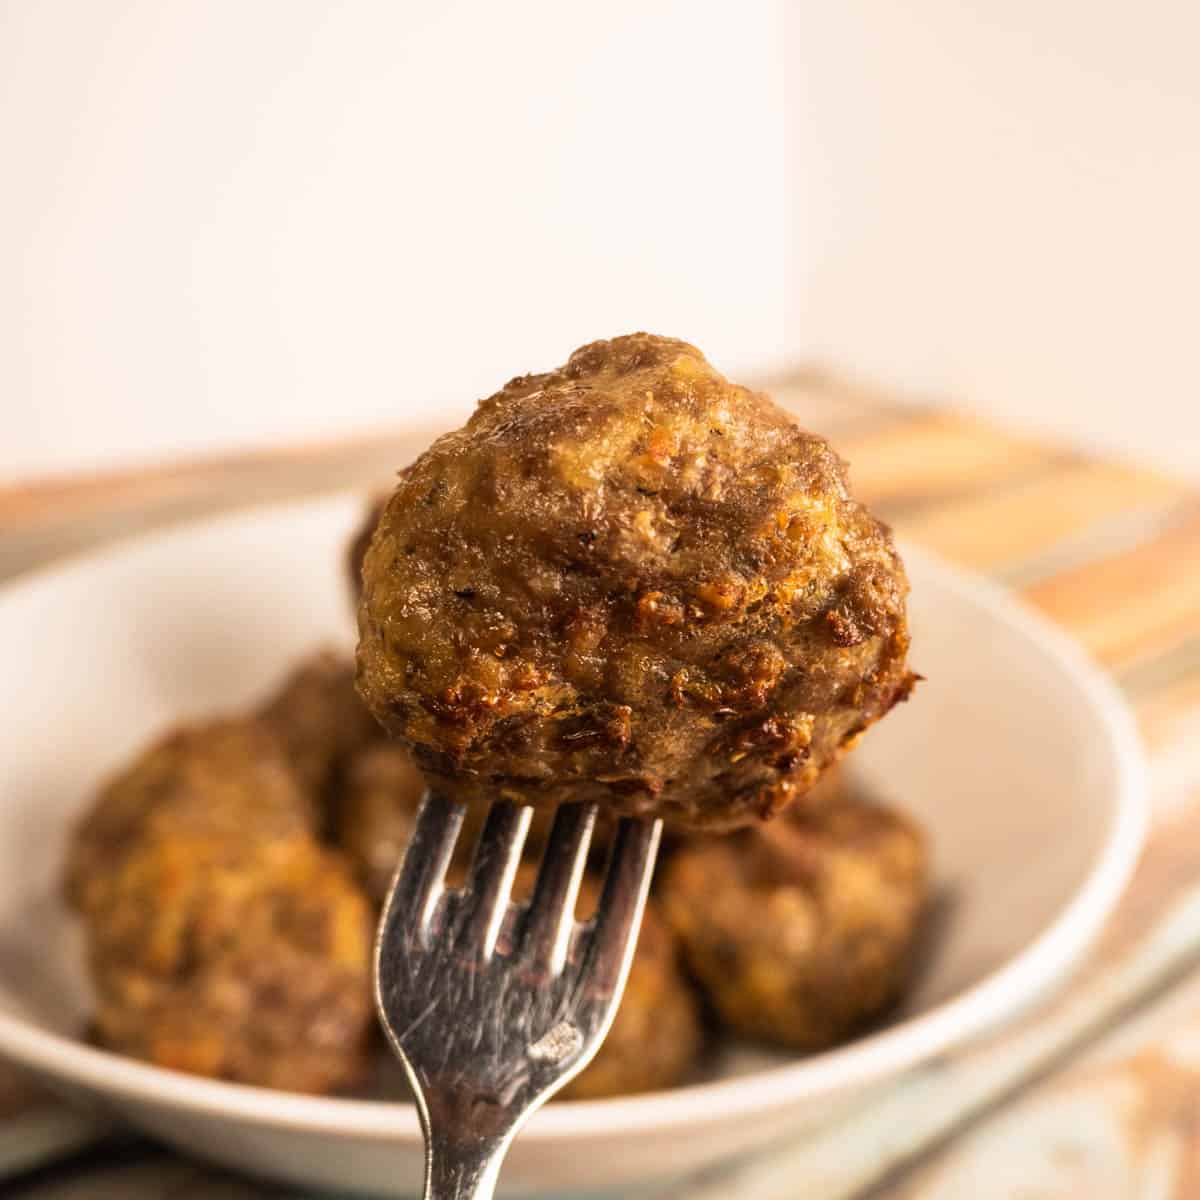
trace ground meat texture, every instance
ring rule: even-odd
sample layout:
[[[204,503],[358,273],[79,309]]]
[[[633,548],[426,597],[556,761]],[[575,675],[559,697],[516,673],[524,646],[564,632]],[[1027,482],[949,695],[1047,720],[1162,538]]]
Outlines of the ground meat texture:
[[[84,915],[91,971],[97,999],[93,1030],[100,1044],[164,1067],[223,1079],[303,1092],[324,1093],[357,1083],[367,1066],[372,1017],[370,997],[370,916],[367,901],[340,860],[305,835],[257,846],[210,835],[174,832],[141,840],[109,877],[100,900]]]
[[[695,1068],[706,1042],[698,996],[682,972],[676,938],[662,916],[655,900],[647,904],[636,953],[617,1015],[594,1060],[560,1093],[563,1099],[589,1100],[665,1089],[677,1085]],[[584,908],[594,908],[599,886],[592,884],[583,900]]]
[[[317,821],[310,799],[298,783],[278,738],[269,726],[257,720],[234,718],[180,727],[154,742],[106,783],[74,832],[68,851],[64,888],[72,905],[85,911],[105,889],[125,858],[141,840],[177,833],[228,837],[246,843],[264,843],[308,834]]]
[[[465,427],[441,438],[401,475],[365,555],[357,683],[371,711],[404,744],[433,783],[461,801],[507,796],[540,806],[585,799],[634,816],[662,815],[680,826],[723,831],[772,815],[795,799],[908,689],[905,575],[888,532],[848,493],[843,465],[823,439],[802,430],[765,396],[727,382],[687,343],[639,334],[584,346],[559,371],[517,378],[482,403]]]
[[[383,735],[357,694],[354,681],[355,670],[353,661],[328,649],[313,654],[291,672],[278,691],[261,710],[261,718],[278,734],[299,780],[319,808],[325,808],[338,773],[350,754]]]
[[[791,817],[731,840],[704,840],[677,852],[667,866],[659,894],[672,925],[681,940],[688,967],[705,990],[722,1023],[736,1033],[786,1047],[815,1051],[837,1043],[896,1000],[905,982],[927,890],[927,853],[922,833],[894,810],[852,802],[806,817]]]

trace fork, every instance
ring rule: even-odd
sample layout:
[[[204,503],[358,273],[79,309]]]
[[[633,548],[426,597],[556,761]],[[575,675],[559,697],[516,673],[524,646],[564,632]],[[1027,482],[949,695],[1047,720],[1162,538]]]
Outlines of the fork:
[[[489,1200],[511,1141],[531,1114],[586,1066],[597,1051],[615,1016],[634,952],[660,838],[661,821],[620,820],[596,913],[584,923],[575,920],[575,907],[596,816],[595,805],[566,804],[557,813],[530,902],[516,905],[509,900],[532,810],[503,800],[491,806],[464,887],[449,889],[444,880],[463,821],[463,806],[432,791],[426,793],[413,833],[386,900],[376,942],[376,1003],[387,1037],[404,1068],[416,1098],[426,1146],[425,1200]]]

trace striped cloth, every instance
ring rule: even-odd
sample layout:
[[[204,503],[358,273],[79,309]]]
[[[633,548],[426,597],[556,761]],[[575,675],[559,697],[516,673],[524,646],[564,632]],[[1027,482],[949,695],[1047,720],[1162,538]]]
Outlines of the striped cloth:
[[[830,1131],[818,1147],[830,1171],[822,1180],[797,1178],[795,1150],[786,1148],[653,1193],[674,1200],[736,1195],[742,1200],[837,1200],[873,1184],[872,1196],[896,1200],[1155,1196],[1156,1200],[1195,1200],[1200,1186],[1200,1004],[1200,924],[1171,962],[1129,984],[1131,1012],[1088,1033],[1089,1050],[1060,1063],[1079,1040],[1082,1007],[1100,987],[1133,979],[1131,962],[1153,924],[1200,872],[1200,493],[1156,473],[1004,431],[958,414],[902,403],[815,373],[779,381],[770,389],[811,427],[828,434],[850,462],[856,492],[892,522],[901,536],[1004,583],[1074,635],[1118,681],[1133,705],[1153,760],[1156,824],[1142,864],[1095,961],[1056,1003],[997,1039],[919,1075]],[[0,576],[12,575],[59,554],[121,534],[268,497],[297,497],[386,478],[395,462],[385,438],[281,455],[256,455],[156,472],[0,491]],[[231,1178],[130,1136],[96,1140],[97,1127],[12,1079],[0,1078],[0,1172],[6,1196],[30,1200],[295,1197],[297,1192]],[[912,1136],[879,1140],[875,1135],[897,1110],[904,1113]]]

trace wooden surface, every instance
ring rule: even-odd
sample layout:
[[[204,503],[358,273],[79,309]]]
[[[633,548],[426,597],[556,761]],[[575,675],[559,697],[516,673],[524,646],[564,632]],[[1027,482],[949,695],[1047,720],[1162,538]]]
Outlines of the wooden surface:
[[[1148,849],[1099,954],[1057,1001],[993,1043],[962,1055],[936,1090],[924,1089],[929,1114],[970,1083],[980,1101],[949,1107],[912,1146],[871,1150],[868,1133],[885,1109],[860,1114],[829,1135],[829,1154],[876,1154],[865,1174],[876,1200],[1107,1200],[1112,1197],[1195,1200],[1200,1188],[1200,968],[1180,954],[1095,1038],[1077,1052],[1061,1024],[1140,947],[1152,927],[1190,885],[1200,885],[1200,493],[1188,486],[1126,463],[1104,462],[951,414],[904,405],[814,375],[785,381],[771,389],[809,425],[831,437],[851,465],[855,489],[893,523],[900,535],[1005,583],[1079,639],[1112,674],[1130,699],[1152,757],[1155,822]],[[0,491],[0,576],[14,575],[73,551],[182,519],[262,501],[385,482],[396,465],[394,442],[385,435],[357,442]],[[137,1143],[103,1149],[14,1182],[4,1194],[28,1198],[275,1195],[264,1187],[234,1183]],[[811,1192],[789,1174],[787,1147],[670,1192],[671,1197],[736,1195],[742,1200],[852,1195],[861,1183]],[[15,1132],[32,1102],[17,1090],[0,1089],[0,1102]],[[997,1067],[1037,1043],[1037,1065],[1000,1083]]]

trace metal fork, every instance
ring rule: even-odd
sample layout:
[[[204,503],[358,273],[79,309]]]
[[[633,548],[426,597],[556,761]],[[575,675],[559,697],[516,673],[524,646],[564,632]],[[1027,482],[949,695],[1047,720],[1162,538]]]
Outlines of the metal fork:
[[[595,806],[567,805],[558,811],[530,902],[509,902],[532,810],[501,801],[490,809],[465,886],[450,890],[444,881],[463,819],[463,806],[429,791],[385,904],[376,944],[376,999],[383,1026],[415,1092],[426,1145],[425,1200],[487,1200],[493,1193],[506,1150],[528,1117],[588,1064],[606,1035],[622,994],[637,939],[662,827],[623,818],[618,828],[599,904],[591,920],[576,922],[575,906],[596,814]]]

